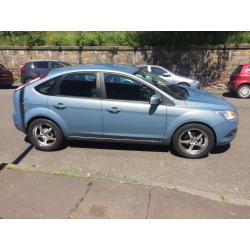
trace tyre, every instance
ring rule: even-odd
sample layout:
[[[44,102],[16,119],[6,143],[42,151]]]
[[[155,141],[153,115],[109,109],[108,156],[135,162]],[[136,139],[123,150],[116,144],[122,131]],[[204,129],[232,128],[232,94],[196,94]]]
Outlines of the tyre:
[[[182,82],[177,84],[180,86],[187,87],[191,87],[190,86],[188,83]]]
[[[191,158],[193,159],[205,157],[212,149],[214,147],[215,139],[214,135],[210,128],[204,125],[195,123],[191,123],[193,124],[188,124],[183,126],[176,130],[172,138],[172,146],[174,150],[179,156],[187,158]]]
[[[43,151],[53,151],[62,148],[64,141],[64,137],[63,133],[59,127],[53,122],[49,120],[45,119],[39,119],[32,121],[28,128],[28,137],[32,145],[36,148]]]
[[[24,82],[24,84],[28,84],[29,82],[33,80],[33,78],[26,78]]]
[[[250,83],[249,85],[245,84],[241,85],[237,90],[237,96],[240,98],[246,99],[250,97]]]

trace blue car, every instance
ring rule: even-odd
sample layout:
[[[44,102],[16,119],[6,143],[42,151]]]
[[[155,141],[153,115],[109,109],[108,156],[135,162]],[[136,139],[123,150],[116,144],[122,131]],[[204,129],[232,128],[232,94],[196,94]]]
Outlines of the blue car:
[[[229,144],[235,137],[238,124],[238,114],[236,109],[232,104],[221,98],[201,90],[169,84],[163,79],[154,74],[134,66],[126,65],[103,65],[83,65],[59,68],[49,72],[46,77],[22,86],[15,91],[13,98],[15,110],[13,117],[16,128],[28,135],[29,140],[37,149],[45,151],[59,150],[64,144],[65,140],[87,140],[110,141],[161,144],[170,145],[179,156],[190,158],[200,158],[206,156],[214,146]]]

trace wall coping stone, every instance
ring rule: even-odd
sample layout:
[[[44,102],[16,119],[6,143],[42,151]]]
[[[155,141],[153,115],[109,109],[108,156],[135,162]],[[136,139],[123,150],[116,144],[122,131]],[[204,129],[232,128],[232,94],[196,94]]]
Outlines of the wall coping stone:
[[[31,47],[27,46],[0,46],[0,51],[5,50],[16,50],[39,51],[44,51],[48,50],[53,51],[136,51],[167,50],[245,50],[250,49],[250,44],[232,44],[226,45],[222,44],[220,45],[213,45],[199,46],[195,45],[189,46],[159,46],[141,47],[135,48],[127,46],[35,46]]]

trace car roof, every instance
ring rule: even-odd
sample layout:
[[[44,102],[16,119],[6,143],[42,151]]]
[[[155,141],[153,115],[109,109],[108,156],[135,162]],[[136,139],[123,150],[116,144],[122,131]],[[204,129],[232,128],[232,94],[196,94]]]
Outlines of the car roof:
[[[45,60],[33,60],[26,63],[27,64],[37,62],[63,62],[65,61],[55,60],[51,60],[47,59]]]
[[[60,68],[57,68],[49,72],[49,75],[58,75],[72,72],[83,71],[117,71],[133,74],[140,69],[139,68],[133,65],[127,64],[88,64],[86,65],[80,65],[68,66]]]

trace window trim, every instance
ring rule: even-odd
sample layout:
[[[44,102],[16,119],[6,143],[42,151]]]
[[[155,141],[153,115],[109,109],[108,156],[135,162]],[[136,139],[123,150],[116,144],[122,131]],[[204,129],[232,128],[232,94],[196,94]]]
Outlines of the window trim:
[[[120,75],[125,77],[130,78],[134,80],[139,82],[140,84],[144,85],[153,90],[154,90],[155,94],[155,95],[159,95],[161,97],[161,101],[160,105],[166,105],[165,96],[164,96],[156,89],[151,86],[148,85],[134,77],[126,74],[125,73],[115,72],[100,72],[101,76],[101,97],[103,100],[110,101],[124,102],[133,103],[149,104],[150,106],[150,103],[146,101],[139,101],[129,100],[115,99],[111,99],[107,98],[106,89],[105,87],[104,74],[113,74]]]

